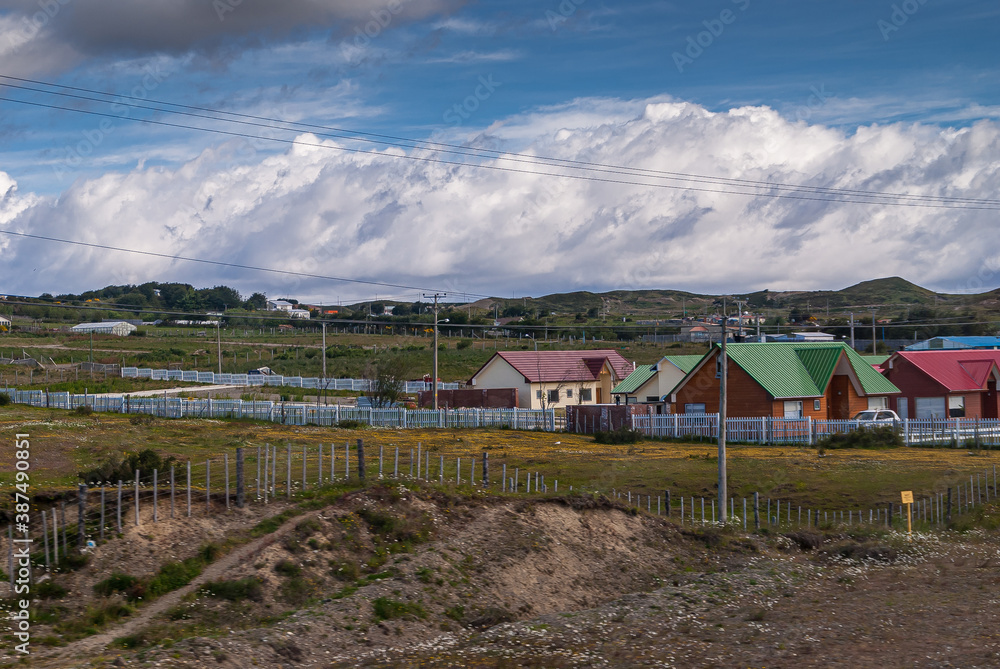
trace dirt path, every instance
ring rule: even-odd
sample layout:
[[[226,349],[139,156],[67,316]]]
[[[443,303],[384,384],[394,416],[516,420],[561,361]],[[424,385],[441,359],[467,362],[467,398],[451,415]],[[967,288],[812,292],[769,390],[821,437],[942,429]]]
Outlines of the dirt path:
[[[206,582],[218,579],[229,569],[249,560],[252,556],[281,538],[306,518],[314,517],[319,512],[315,511],[308,514],[295,516],[287,521],[274,532],[235,549],[231,552],[208,566],[203,572],[186,586],[162,596],[151,604],[140,609],[136,615],[127,619],[124,623],[101,633],[72,643],[62,648],[58,654],[46,659],[47,663],[40,666],[62,667],[67,660],[81,658],[101,651],[116,638],[133,634],[149,623],[153,618],[177,605],[185,595],[198,589]]]

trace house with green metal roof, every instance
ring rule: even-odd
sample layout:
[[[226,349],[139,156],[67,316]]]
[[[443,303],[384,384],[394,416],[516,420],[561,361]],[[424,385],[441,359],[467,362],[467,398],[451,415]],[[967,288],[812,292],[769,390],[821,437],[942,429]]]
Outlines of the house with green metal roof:
[[[669,392],[701,361],[702,355],[679,355],[675,356],[666,356],[653,365],[640,365],[611,391],[617,404],[653,404],[657,406],[653,413],[666,413],[666,406]]]
[[[812,417],[818,419],[848,419],[860,411],[871,408],[889,408],[889,397],[899,394],[900,390],[872,367],[870,363],[843,342],[804,343],[772,343],[740,343],[727,345],[727,415],[734,417]],[[719,393],[721,373],[720,348],[716,344],[669,393],[675,413],[716,413],[719,409]]]

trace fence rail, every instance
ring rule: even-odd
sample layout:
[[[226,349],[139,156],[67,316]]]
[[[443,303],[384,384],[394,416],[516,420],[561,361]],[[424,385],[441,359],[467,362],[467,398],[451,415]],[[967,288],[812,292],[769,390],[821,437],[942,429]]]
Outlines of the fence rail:
[[[278,375],[217,373],[188,370],[175,370],[127,367],[123,367],[120,374],[124,378],[135,378],[155,380],[167,380],[222,385],[251,386],[279,386],[323,390],[344,390],[360,392],[368,392],[372,390],[373,381],[368,379],[327,379],[315,377],[285,376]],[[405,392],[413,393],[432,389],[431,382],[415,381],[406,381]],[[438,388],[442,390],[460,389],[460,384],[438,382]]]
[[[373,426],[399,428],[472,428],[485,427],[553,431],[564,427],[564,417],[557,416],[554,410],[476,408],[464,409],[408,409],[400,407],[382,408],[350,407],[334,405],[230,399],[163,397],[134,397],[127,395],[99,395],[7,389],[13,402],[42,408],[73,409],[84,406],[100,412],[149,415],[167,418],[246,418],[292,425],[306,425],[335,426],[343,421],[355,421]]]
[[[728,418],[726,424],[728,441],[767,444],[814,444],[820,439],[828,435],[848,433],[871,428],[873,424],[851,420],[814,420],[810,418],[783,418],[761,417],[757,418]],[[893,423],[885,423],[898,432],[906,445],[927,445],[974,446],[990,448],[1000,447],[1000,419],[953,418],[949,419],[906,419]],[[632,428],[649,436],[668,438],[718,438],[719,414],[668,414],[664,415],[632,415]]]

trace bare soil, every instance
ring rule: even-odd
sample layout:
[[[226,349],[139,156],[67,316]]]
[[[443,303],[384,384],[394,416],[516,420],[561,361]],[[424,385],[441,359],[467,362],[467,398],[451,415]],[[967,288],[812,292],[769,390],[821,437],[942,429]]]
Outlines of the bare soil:
[[[212,564],[194,583],[139,609],[130,619],[63,647],[34,646],[29,667],[182,667],[1000,667],[1000,541],[995,533],[981,530],[917,535],[911,543],[900,533],[854,527],[786,536],[677,525],[601,498],[573,497],[533,501],[408,490],[400,485],[348,493],[331,504],[285,522],[278,531],[237,548]],[[69,615],[99,600],[91,586],[114,569],[137,575],[149,574],[168,557],[189,557],[204,540],[221,539],[282,507],[197,518],[145,524],[98,548],[91,565],[58,580],[71,590]],[[205,583],[254,578],[260,591],[232,601],[207,594]]]

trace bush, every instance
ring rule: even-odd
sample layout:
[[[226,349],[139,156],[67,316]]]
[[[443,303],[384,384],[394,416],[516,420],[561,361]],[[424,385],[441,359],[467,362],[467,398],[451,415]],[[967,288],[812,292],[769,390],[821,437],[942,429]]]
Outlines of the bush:
[[[136,599],[139,597],[129,597],[128,593],[134,589],[139,583],[139,579],[130,575],[118,572],[113,572],[111,576],[97,583],[93,587],[95,593],[107,597],[115,593],[120,593],[125,594],[130,599]]]
[[[824,437],[818,441],[817,446],[821,449],[843,449],[847,448],[880,449],[904,447],[904,441],[893,425],[882,425],[877,427],[863,428],[846,434],[832,434]]]
[[[261,601],[263,592],[261,585],[261,581],[253,577],[229,581],[214,581],[206,583],[201,589],[211,596],[232,601],[239,601],[247,599],[254,601]]]
[[[0,406],[7,406],[11,404],[12,400],[9,394],[5,392],[0,392]]]
[[[367,427],[367,424],[357,420],[342,420],[337,423],[336,427],[342,429],[359,429]]]
[[[462,339],[457,343],[456,348],[458,350],[462,350],[469,349],[473,343],[471,339]]]
[[[37,596],[43,599],[60,599],[66,596],[67,590],[60,585],[50,580],[48,580],[36,585],[33,592]]]
[[[129,481],[133,479],[136,470],[140,470],[140,480],[145,481],[152,481],[153,469],[157,470],[162,473],[166,473],[177,460],[172,456],[164,459],[154,449],[145,449],[137,452],[128,452],[121,458],[109,458],[96,468],[78,474],[79,478],[89,485],[96,485],[104,482]]]
[[[275,564],[274,571],[279,574],[290,577],[298,576],[301,572],[301,567],[294,562],[288,559],[284,559]]]
[[[606,444],[632,444],[640,442],[644,439],[643,433],[637,430],[628,429],[624,426],[612,431],[596,431],[594,434],[595,443]]]
[[[92,408],[88,405],[82,405],[73,410],[74,414],[82,416],[91,416],[94,412]]]
[[[428,614],[421,604],[417,603],[395,601],[385,597],[379,597],[373,601],[373,610],[375,618],[378,621],[406,617],[426,618]]]

